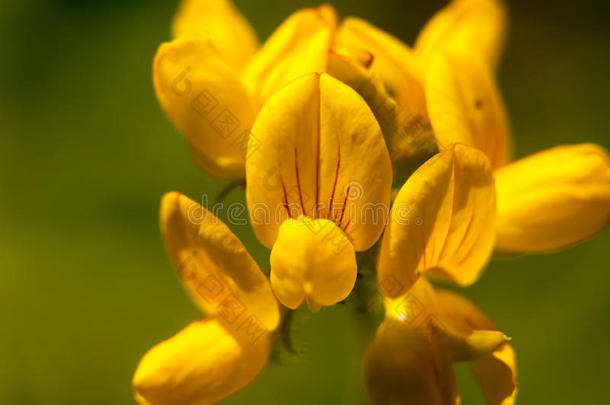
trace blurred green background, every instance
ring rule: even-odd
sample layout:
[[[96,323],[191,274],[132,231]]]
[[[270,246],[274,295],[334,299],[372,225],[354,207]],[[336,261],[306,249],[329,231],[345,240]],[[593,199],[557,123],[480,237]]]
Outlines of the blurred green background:
[[[204,193],[213,198],[224,185],[199,171],[190,159],[185,143],[158,108],[151,85],[151,61],[158,44],[166,40],[177,1],[0,0],[0,190],[0,404],[134,404],[130,380],[140,357],[153,345],[169,337],[200,316],[176,280],[159,236],[157,212],[162,193],[176,188],[197,200]],[[610,373],[610,301],[609,230],[589,241],[561,253],[493,262],[480,282],[464,291],[512,337],[519,361],[521,404],[603,403]],[[609,80],[610,48],[609,11],[604,1],[511,2],[511,39],[498,77],[512,120],[518,157],[558,144],[594,141],[610,148]],[[296,343],[302,351],[300,358],[285,357],[269,366],[254,384],[230,399],[227,403],[355,404],[368,402],[361,382],[361,352],[369,336],[360,332],[345,307],[337,306],[312,315],[302,312],[294,329]],[[362,16],[411,44],[422,25],[445,2],[344,0],[334,2],[341,14]],[[235,0],[263,39],[293,10],[315,2],[303,1]],[[466,367],[458,366],[463,404],[482,404],[482,399]],[[269,258],[246,226],[232,226],[265,268]],[[227,201],[242,201],[243,190],[231,193]]]

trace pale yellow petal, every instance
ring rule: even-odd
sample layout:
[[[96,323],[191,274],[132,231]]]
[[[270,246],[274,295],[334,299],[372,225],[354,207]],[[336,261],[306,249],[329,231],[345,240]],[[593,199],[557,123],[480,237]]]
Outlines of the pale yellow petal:
[[[268,281],[239,239],[231,232],[227,226],[201,205],[176,192],[171,192],[164,196],[161,205],[161,226],[168,252],[181,280],[187,291],[197,305],[207,314],[217,314],[231,330],[253,339],[276,328],[279,322],[279,310]]]
[[[453,145],[426,162],[410,177],[400,190],[393,204],[389,223],[384,234],[378,264],[378,275],[383,293],[392,298],[400,296],[410,288],[425,271],[431,276],[464,285],[474,282],[485,267],[494,244],[494,226],[496,206],[494,181],[489,161],[482,153],[473,148],[462,145]],[[382,282],[387,279],[395,280],[400,288],[386,288]]]
[[[287,219],[280,228],[278,238],[272,249],[270,260],[271,264],[271,284],[278,300],[291,309],[296,309],[305,299],[313,311],[322,306],[333,305],[347,297],[355,284],[357,273],[356,258],[353,245],[347,238],[344,232],[331,221],[323,219],[314,220],[302,216],[297,219]]]
[[[231,0],[182,0],[172,25],[172,34],[174,38],[187,39],[207,39],[212,42],[229,66],[239,70],[251,59],[258,47],[258,39],[254,30],[247,20],[236,8]]]
[[[438,347],[428,334],[404,322],[388,317],[380,326],[376,333],[365,354],[364,365],[364,380],[370,398],[374,404],[454,405],[459,403],[456,378],[451,362],[446,353]]]
[[[423,71],[413,53],[408,47],[395,37],[375,27],[364,20],[352,17],[344,20],[339,28],[333,44],[334,48],[339,52],[343,50],[354,51],[365,51],[371,54],[373,58],[370,68],[379,78],[389,91],[396,99],[401,108],[401,116],[406,117],[402,120],[407,122],[407,116],[411,116],[411,120],[427,120],[427,116],[423,85]]]
[[[514,403],[518,388],[516,362],[514,350],[506,341],[491,353],[474,359],[469,362],[470,367],[479,384],[488,405],[510,405]],[[476,330],[486,330],[491,332],[497,329],[493,323],[476,307],[458,294],[445,290],[437,290],[436,294],[437,300],[444,314],[444,319],[465,332]]]
[[[351,88],[328,75],[311,74],[293,81],[273,96],[261,111],[252,132],[260,141],[260,146],[249,154],[247,162],[247,198],[253,229],[261,242],[271,249],[277,237],[279,226],[288,218],[303,215],[313,218],[329,219],[345,232],[357,251],[368,249],[378,238],[387,219],[392,172],[389,156],[379,125],[365,101]]]
[[[509,125],[504,105],[490,69],[474,57],[468,57],[450,52],[438,52],[432,60],[427,72],[425,85],[428,109],[432,126],[440,149],[452,143],[460,142],[478,148],[488,156],[494,169],[502,166],[509,162],[511,151]]]
[[[152,348],[141,360],[133,378],[133,382],[136,398],[141,405],[205,405],[219,402],[252,382],[267,364],[271,348],[271,336],[267,333],[254,342],[242,341],[225,329],[222,322],[215,318],[208,318],[191,324],[176,335]]]
[[[262,106],[271,95],[289,82],[303,75],[314,72],[321,73],[326,71],[327,63],[327,58],[336,24],[336,15],[330,6],[323,6],[317,9],[309,8],[298,11],[288,18],[269,38],[245,69],[243,73],[243,80],[258,108]]]
[[[496,248],[501,251],[514,253],[527,252],[541,252],[558,249],[580,242],[606,227],[610,222],[610,159],[607,152],[599,146],[592,144],[577,145],[556,147],[519,160],[495,172],[498,197],[497,237]]]
[[[250,131],[254,118],[254,111],[247,92],[239,79],[228,65],[224,62],[211,42],[204,40],[176,40],[160,46],[155,57],[153,69],[153,80],[156,94],[161,107],[170,120],[190,143],[194,157],[204,170],[217,177],[231,180],[243,179],[246,152],[250,135]]]
[[[423,66],[427,66],[433,55],[438,50],[449,47],[463,54],[471,54],[476,57],[480,57],[492,68],[497,67],[504,47],[507,29],[507,10],[502,0],[452,0],[450,4],[433,16],[422,30],[417,38],[415,49]]]

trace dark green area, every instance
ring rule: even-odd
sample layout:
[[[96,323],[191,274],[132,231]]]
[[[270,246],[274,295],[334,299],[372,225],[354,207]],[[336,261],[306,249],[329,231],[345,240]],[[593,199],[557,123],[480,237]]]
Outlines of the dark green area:
[[[1,0],[0,19],[0,315],[0,404],[133,404],[130,379],[140,357],[153,345],[175,333],[200,315],[184,294],[169,264],[158,232],[158,202],[163,193],[175,188],[196,199],[204,193],[213,198],[224,185],[199,171],[190,160],[185,143],[157,107],[151,83],[151,61],[158,44],[167,38],[170,21],[176,6],[174,1]],[[493,262],[480,282],[464,291],[512,337],[519,361],[521,404],[603,403],[608,380],[610,317],[609,231],[590,241],[561,253]],[[550,2],[537,0],[512,4],[512,32],[499,79],[511,116],[518,157],[558,144],[591,141],[610,147],[609,81],[610,37],[607,3],[586,0]],[[367,403],[361,381],[361,352],[368,338],[348,306],[338,306],[312,314],[302,311],[293,327],[295,343],[303,353],[298,359],[280,355],[280,362],[270,365],[256,382],[227,403],[355,404]],[[342,0],[335,3],[342,15],[360,15],[411,43],[422,24],[444,2]],[[263,38],[292,11],[311,2],[236,0]],[[459,368],[463,404],[482,404],[479,392],[463,366]],[[268,263],[267,255],[246,226],[232,227],[262,264]],[[227,201],[243,201],[243,191],[232,193]]]

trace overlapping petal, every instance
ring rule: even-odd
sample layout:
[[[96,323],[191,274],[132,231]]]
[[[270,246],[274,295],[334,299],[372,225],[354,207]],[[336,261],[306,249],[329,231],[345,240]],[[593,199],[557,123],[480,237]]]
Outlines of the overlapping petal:
[[[447,354],[434,345],[425,332],[411,327],[403,322],[393,318],[386,318],[378,329],[365,354],[364,367],[364,381],[371,400],[375,405],[386,404],[452,405],[460,404],[456,378],[451,362]]]
[[[247,196],[252,225],[257,236],[264,245],[271,248],[276,240],[280,225],[288,218],[303,215],[313,218],[329,219],[345,231],[357,251],[369,248],[378,238],[383,229],[389,202],[392,171],[388,153],[379,125],[365,101],[352,89],[328,75],[311,74],[291,82],[272,97],[261,111],[252,132],[260,141],[260,146],[249,154],[247,162]]]
[[[240,340],[238,336],[229,332],[223,322],[215,317],[209,317],[203,320],[194,322],[173,337],[153,347],[141,360],[133,379],[133,383],[137,401],[143,405],[206,405],[219,402],[250,383],[262,370],[267,363],[271,349],[271,336],[267,333],[254,342]]]
[[[425,271],[430,276],[464,285],[475,282],[487,262],[494,243],[494,224],[496,208],[494,180],[489,162],[483,154],[473,148],[458,144],[450,147],[432,158],[419,168],[407,181],[396,196],[390,216],[390,220],[383,238],[378,265],[378,273],[383,293],[390,297],[396,297],[407,291]],[[401,288],[391,290],[383,286],[384,279],[396,279]]]
[[[498,197],[497,236],[497,250],[513,253],[550,251],[574,244],[594,234],[607,226],[610,222],[610,159],[606,150],[594,144],[583,144],[557,147],[533,155],[512,163],[495,172]]]
[[[165,195],[161,204],[161,226],[168,252],[172,261],[185,288],[195,303],[207,314],[220,314],[230,329],[238,329],[257,326],[267,331],[273,331],[279,323],[279,310],[267,279],[238,238],[231,232],[229,228],[204,207],[177,192],[172,192]]]
[[[504,46],[507,28],[507,10],[502,0],[452,0],[450,4],[433,16],[422,30],[417,38],[415,48],[419,60],[425,68],[431,60],[434,53],[444,48],[451,48],[460,53],[482,58],[488,66],[493,68],[498,65]]]
[[[334,47],[338,50],[366,51],[372,55],[373,59],[370,67],[372,71],[379,75],[380,79],[404,111],[404,114],[409,114],[413,120],[427,120],[427,116],[423,85],[424,72],[412,51],[398,39],[363,20],[351,17],[344,20],[340,26],[334,42]]]
[[[208,40],[183,40],[179,39],[161,45],[155,57],[153,69],[153,79],[156,95],[161,106],[168,118],[188,140],[195,159],[203,169],[214,176],[231,180],[243,178],[246,152],[250,131],[255,114],[247,92],[239,78],[225,62],[212,43]]]
[[[332,38],[336,25],[336,15],[331,6],[322,6],[316,9],[311,8],[300,10],[288,18],[271,36],[264,44],[244,70],[242,77],[255,105],[260,108],[272,94],[290,81],[303,75],[314,72],[322,73],[326,71],[328,53],[331,47]]]
[[[439,147],[443,148],[452,143],[459,142],[478,148],[487,155],[495,169],[508,163],[511,153],[509,125],[504,106],[490,69],[478,59],[451,52],[446,51],[435,54],[427,71],[425,88],[430,119]]]
[[[492,353],[470,360],[469,365],[480,386],[486,401],[487,405],[510,405],[514,403],[518,388],[516,361],[514,350],[508,342],[504,342],[495,349]],[[482,330],[495,331],[497,327],[477,307],[458,294],[445,290],[437,290],[436,294],[437,300],[444,314],[444,319],[465,333],[469,333],[475,330]]]
[[[191,39],[207,39],[212,42],[228,65],[238,70],[247,64],[257,50],[259,42],[256,33],[248,21],[237,9],[231,0],[182,0],[172,24],[172,38]]]
[[[354,287],[357,275],[357,265],[354,247],[343,231],[333,222],[326,219],[312,219],[301,216],[296,219],[288,219],[280,227],[278,238],[271,251],[271,285],[279,301],[291,309],[296,309],[305,299],[312,310],[316,310],[323,306],[331,306],[346,298]]]

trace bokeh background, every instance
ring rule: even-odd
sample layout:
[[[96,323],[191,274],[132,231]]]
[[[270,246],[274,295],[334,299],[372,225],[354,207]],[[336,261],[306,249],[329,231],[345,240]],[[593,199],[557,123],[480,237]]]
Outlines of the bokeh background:
[[[151,85],[151,61],[158,44],[166,40],[177,1],[145,0],[0,0],[0,336],[0,404],[134,404],[130,379],[140,357],[153,345],[171,336],[200,315],[179,286],[165,253],[158,228],[158,202],[163,193],[176,188],[197,200],[205,193],[212,199],[224,185],[203,173],[191,162],[185,143],[158,108]],[[604,403],[610,375],[610,264],[610,231],[606,231],[589,241],[561,253],[493,262],[481,281],[464,291],[512,337],[519,359],[520,404]],[[518,157],[561,143],[597,142],[609,149],[610,39],[609,11],[605,1],[511,1],[511,37],[498,78],[511,116]],[[300,357],[281,356],[251,385],[226,403],[367,404],[361,380],[361,352],[368,339],[343,305],[314,314],[301,313],[293,330]],[[341,0],[334,3],[342,15],[358,15],[411,43],[423,23],[446,2]],[[235,0],[263,39],[293,10],[316,2],[278,0]],[[464,404],[482,404],[481,396],[466,367],[459,365],[458,370]],[[232,226],[264,268],[269,258],[246,226]],[[226,201],[244,201],[243,191],[234,191]]]

